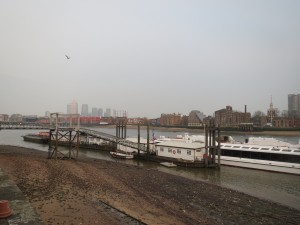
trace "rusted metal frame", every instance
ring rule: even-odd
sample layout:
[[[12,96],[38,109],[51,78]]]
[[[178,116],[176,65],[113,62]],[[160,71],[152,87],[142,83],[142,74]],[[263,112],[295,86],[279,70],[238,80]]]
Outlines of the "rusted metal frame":
[[[76,132],[74,136],[72,136],[70,143],[70,147],[69,158],[71,158],[71,153],[73,157],[74,158],[78,158],[78,154],[79,140],[79,133],[78,131],[74,131]],[[74,141],[76,137],[76,143],[77,144],[73,145],[75,143]],[[72,131],[71,130],[70,135],[72,135]],[[76,150],[76,154],[75,152],[74,150]]]

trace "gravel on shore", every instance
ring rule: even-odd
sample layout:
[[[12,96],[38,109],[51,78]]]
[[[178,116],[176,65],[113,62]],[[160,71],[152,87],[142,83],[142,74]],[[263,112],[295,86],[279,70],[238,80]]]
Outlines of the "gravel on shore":
[[[47,153],[31,149],[11,146],[0,146],[0,167],[18,186],[27,197],[45,224],[147,224],[252,224],[300,224],[300,211],[268,201],[260,199],[229,189],[199,181],[192,180],[151,169],[109,161],[87,158],[80,158],[76,160],[61,160],[47,159]]]

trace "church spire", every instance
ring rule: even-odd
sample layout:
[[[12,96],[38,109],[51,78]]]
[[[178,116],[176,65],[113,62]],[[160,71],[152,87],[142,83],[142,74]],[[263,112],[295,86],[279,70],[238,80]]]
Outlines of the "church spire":
[[[271,96],[270,109],[273,109],[272,96],[271,94]]]

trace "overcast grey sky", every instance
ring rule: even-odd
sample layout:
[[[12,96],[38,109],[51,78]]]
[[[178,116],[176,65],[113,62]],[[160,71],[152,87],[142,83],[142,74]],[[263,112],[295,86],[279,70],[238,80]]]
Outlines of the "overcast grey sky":
[[[177,0],[54,0],[0,0],[0,113],[11,114],[15,113],[44,115],[45,111],[58,112],[66,112],[67,104],[75,99],[78,103],[81,111],[81,104],[86,103],[90,107],[112,108],[128,111],[130,117],[143,116],[152,118],[159,117],[161,113],[181,113],[186,114],[195,109],[208,115],[230,104],[233,109],[243,111],[246,104],[251,113],[260,110],[266,113],[272,94],[274,107],[283,110],[287,109],[287,94],[300,93],[300,4],[299,0]],[[72,59],[66,59],[65,54],[69,55]]]

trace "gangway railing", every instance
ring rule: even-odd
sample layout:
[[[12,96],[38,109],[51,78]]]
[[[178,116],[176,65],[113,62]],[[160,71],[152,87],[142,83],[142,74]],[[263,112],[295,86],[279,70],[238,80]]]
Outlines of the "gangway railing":
[[[147,147],[141,144],[138,147],[138,143],[134,142],[124,139],[116,137],[116,136],[101,132],[89,129],[84,128],[80,128],[79,130],[80,132],[94,137],[99,138],[103,140],[118,144],[124,146],[130,147],[136,149],[140,149],[140,151],[148,152],[147,151]]]

